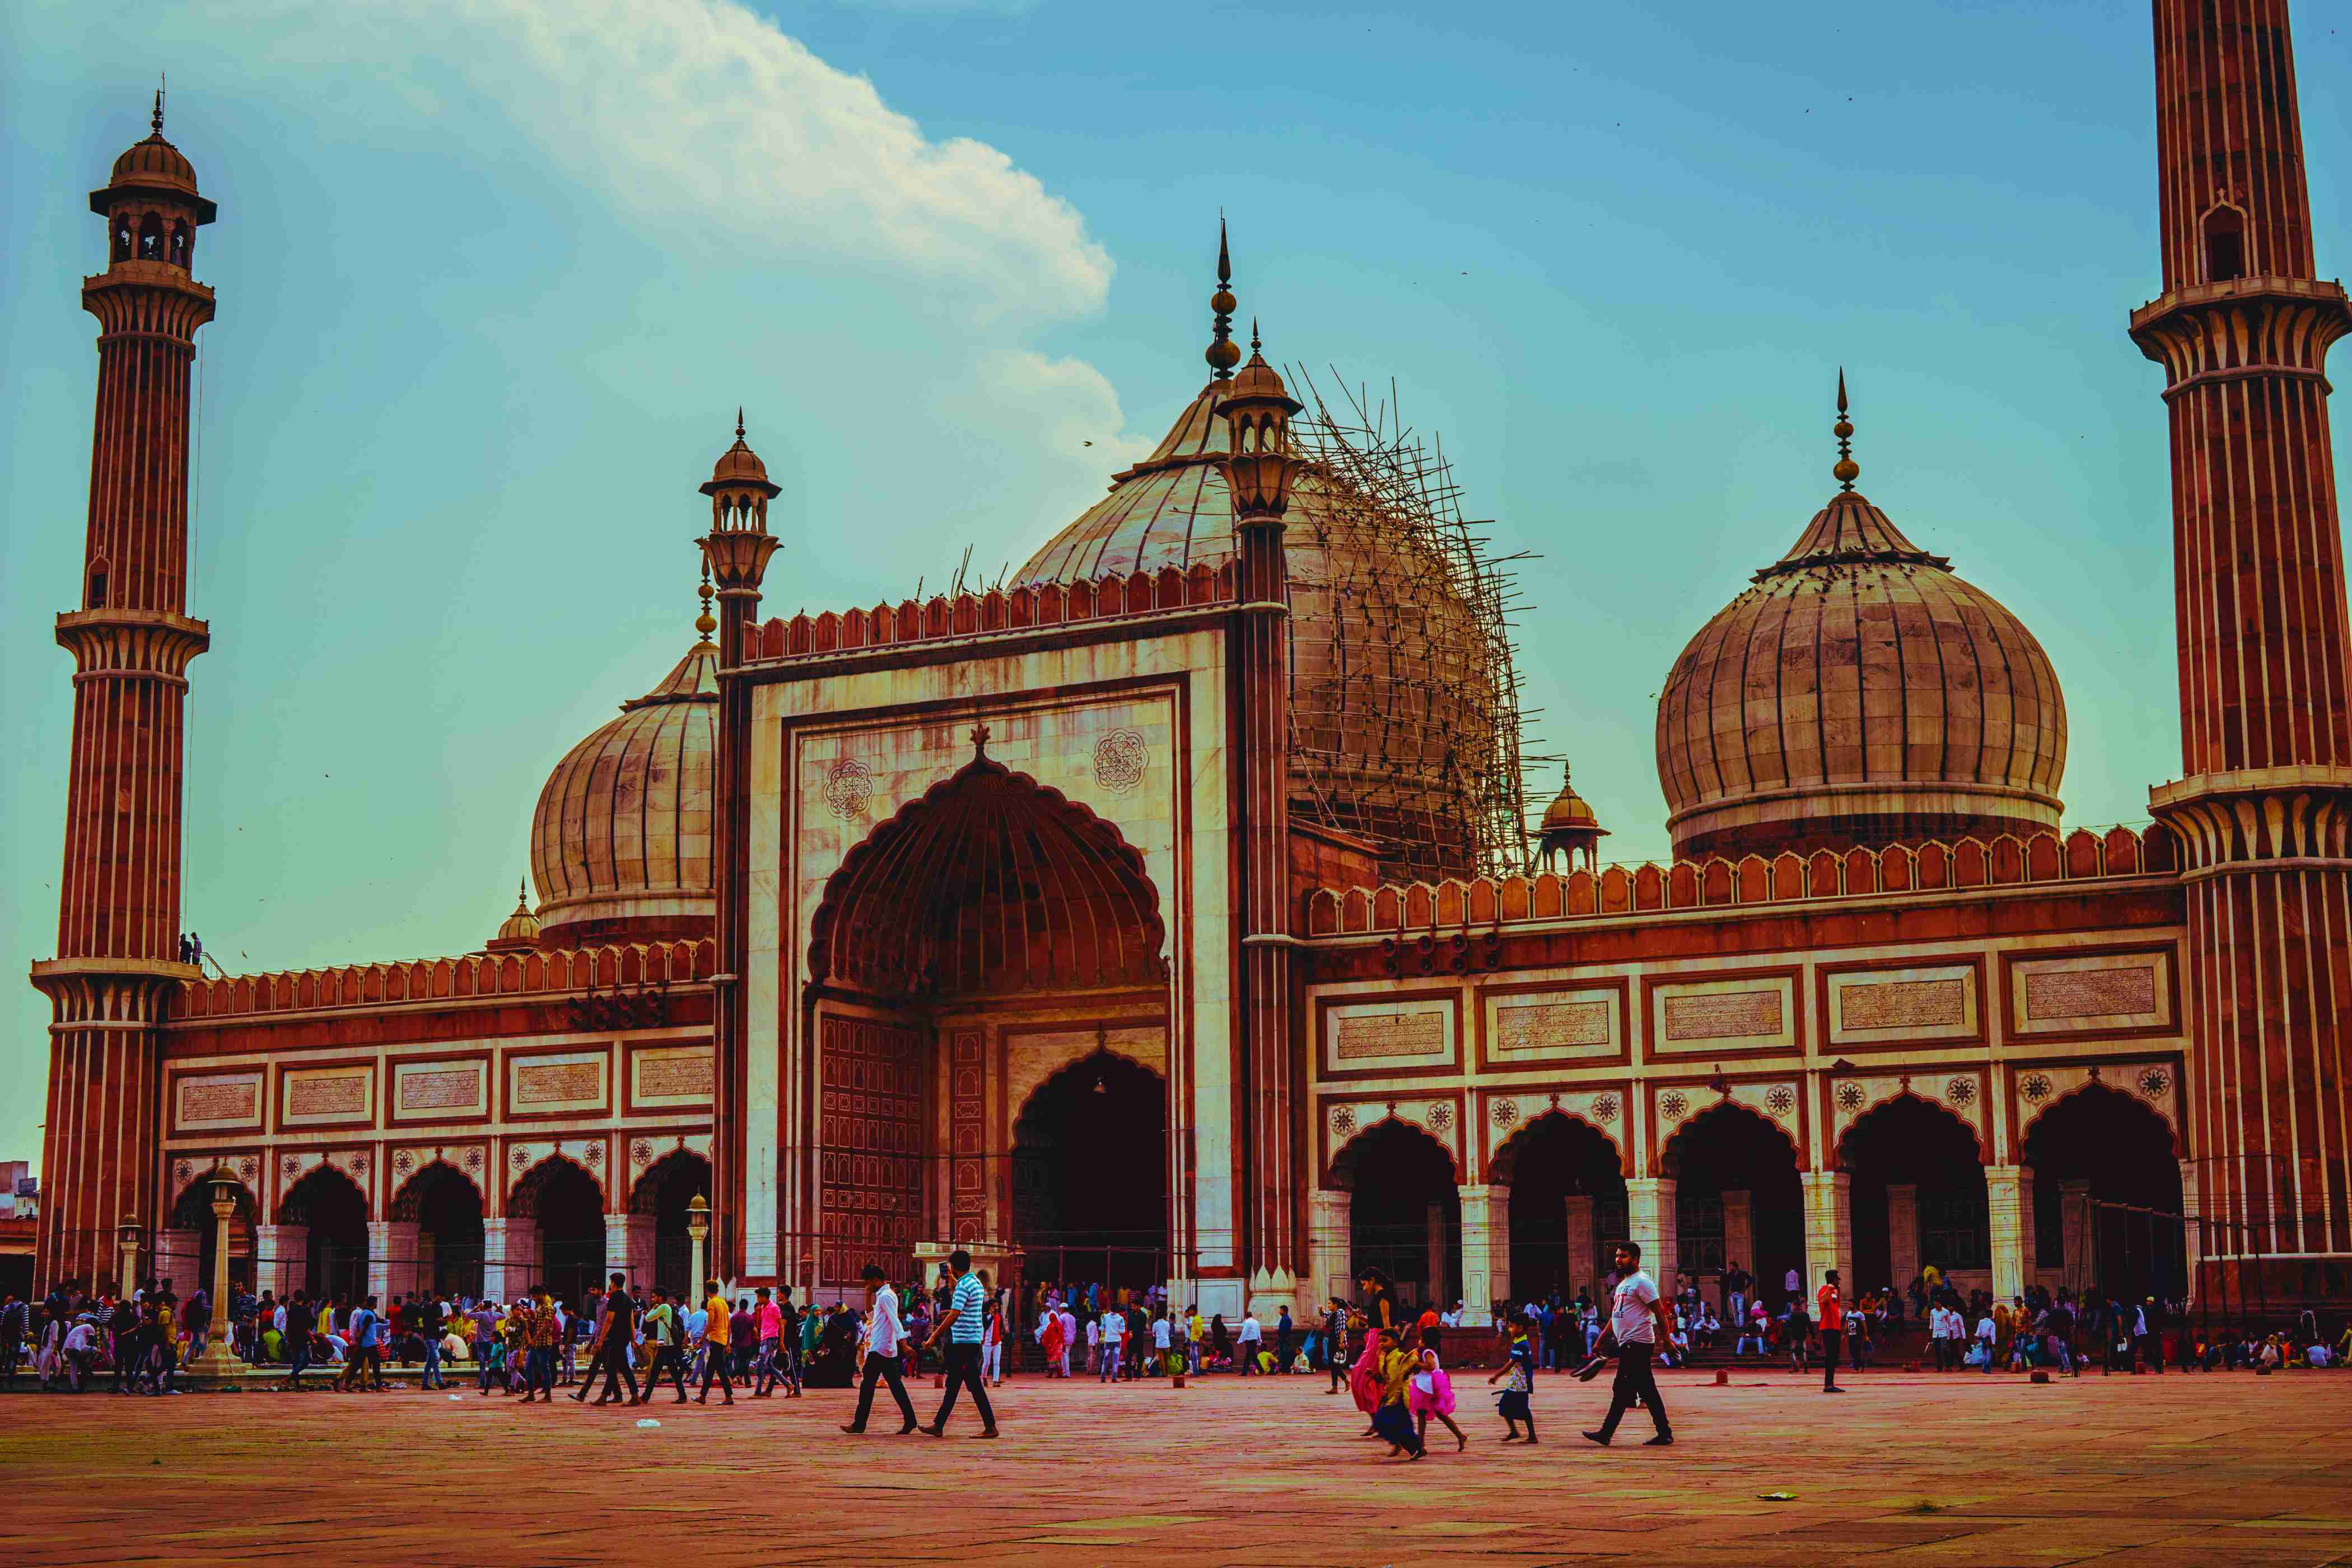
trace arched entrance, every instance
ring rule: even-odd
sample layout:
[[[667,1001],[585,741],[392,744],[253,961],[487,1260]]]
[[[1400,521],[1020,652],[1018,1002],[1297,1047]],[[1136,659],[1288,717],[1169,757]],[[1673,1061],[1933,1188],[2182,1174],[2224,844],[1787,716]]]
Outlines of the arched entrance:
[[[1168,976],[1159,898],[1139,852],[1090,810],[984,756],[985,730],[976,728],[974,760],[873,831],[830,879],[810,930],[810,1028],[818,1041],[819,1091],[810,1151],[820,1286],[849,1289],[867,1261],[904,1277],[919,1247],[1024,1239],[1029,1279],[1106,1270],[1139,1285],[1168,1279],[1170,1132],[1166,1080],[1120,1058],[1058,1075],[1021,1107],[999,1073],[1026,1082],[1021,1051],[1068,1049],[1033,1021],[1048,1009],[1091,1021],[1073,1028],[1166,1030]],[[1017,1008],[1024,1028],[1005,1031]]]
[[[2167,1300],[2185,1296],[2185,1262],[2179,1224],[2166,1217],[2182,1211],[2182,1184],[2173,1134],[2160,1115],[2135,1097],[2100,1083],[2088,1084],[2042,1110],[2024,1131],[2021,1163],[2032,1169],[2037,1265],[2062,1273],[2066,1283],[2078,1291],[2097,1288],[2130,1302],[2153,1295]]]
[[[1866,1111],[1839,1140],[1840,1163],[1849,1174],[1854,1279],[1847,1283],[1849,1295],[1892,1285],[1901,1290],[1926,1267],[1933,1264],[1962,1291],[1989,1287],[1991,1264],[1990,1208],[1977,1132],[1943,1107],[1906,1093]]]
[[[1598,1284],[1612,1265],[1600,1251],[1625,1234],[1627,1192],[1616,1144],[1591,1126],[1559,1111],[1547,1111],[1516,1132],[1495,1155],[1492,1181],[1509,1186],[1509,1278],[1515,1298],[1573,1300],[1580,1288],[1598,1295]]]
[[[218,1251],[217,1221],[212,1208],[212,1180],[201,1176],[184,1189],[171,1213],[171,1228],[201,1237],[199,1270],[194,1279],[175,1279],[174,1291],[184,1299],[199,1289],[210,1293],[215,1280]],[[258,1212],[251,1193],[240,1182],[236,1188],[236,1210],[229,1222],[230,1277],[233,1284],[251,1291],[256,1279],[255,1251],[256,1245],[255,1224]]]
[[[437,1160],[424,1165],[404,1184],[394,1203],[393,1218],[417,1226],[414,1276],[417,1285],[443,1295],[479,1296],[484,1284],[485,1229],[481,1194],[472,1182],[450,1165]]]
[[[304,1286],[312,1299],[355,1303],[366,1295],[369,1260],[368,1206],[365,1195],[348,1174],[332,1164],[320,1164],[305,1174],[288,1192],[278,1206],[278,1223],[306,1227]]]
[[[1336,1158],[1327,1184],[1353,1192],[1349,1212],[1350,1276],[1358,1279],[1367,1268],[1377,1268],[1393,1282],[1399,1309],[1437,1302],[1448,1307],[1460,1294],[1460,1200],[1452,1154],[1428,1132],[1391,1119],[1359,1133]]]
[[[1026,1256],[1025,1270],[1032,1280],[1083,1280],[1139,1289],[1168,1279],[1167,1089],[1160,1076],[1121,1056],[1100,1050],[1055,1073],[1032,1095],[1014,1123],[1010,1173],[1013,1233]]]
[[[604,1284],[606,1245],[604,1201],[600,1186],[582,1167],[558,1156],[541,1160],[521,1179],[509,1205],[509,1213],[535,1221],[540,1250],[539,1282],[544,1282],[558,1300],[576,1306]]]
[[[1806,1276],[1803,1198],[1795,1148],[1780,1127],[1748,1106],[1728,1100],[1699,1111],[1676,1131],[1661,1153],[1661,1173],[1674,1181],[1676,1226],[1674,1273],[1692,1275],[1710,1301],[1718,1294],[1710,1285],[1735,1262],[1754,1277],[1757,1294],[1777,1310],[1787,1300],[1786,1276],[1795,1269],[1802,1290]]]
[[[688,1228],[689,1205],[698,1194],[708,1199],[711,1174],[709,1162],[692,1151],[679,1149],[661,1157],[638,1180],[633,1191],[631,1213],[654,1219],[654,1283],[670,1292],[675,1299],[687,1290],[699,1292],[701,1281],[691,1280],[692,1242]]]

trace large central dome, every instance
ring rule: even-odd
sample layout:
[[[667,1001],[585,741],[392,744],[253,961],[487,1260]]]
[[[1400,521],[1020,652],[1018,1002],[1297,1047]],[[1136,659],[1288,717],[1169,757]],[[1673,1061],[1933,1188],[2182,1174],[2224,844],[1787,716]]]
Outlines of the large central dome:
[[[1781,559],[1756,573],[1753,584],[1716,616],[1678,658],[1658,703],[1655,755],[1678,858],[2035,832],[2057,826],[2067,738],[2063,699],[2044,649],[2013,614],[1906,538],[1881,510],[1849,488],[1835,494]],[[1858,470],[1843,457],[1835,472],[1848,487]],[[1841,383],[1839,437],[1849,436]]]
[[[1507,647],[1480,611],[1467,542],[1382,486],[1379,452],[1345,445],[1313,412],[1293,426],[1307,462],[1292,490],[1286,537],[1292,597],[1288,650],[1292,691],[1292,814],[1373,841],[1385,876],[1402,879],[1472,874],[1498,854],[1518,855],[1515,709],[1508,701]],[[1108,493],[1030,557],[1009,582],[1026,586],[1225,562],[1234,552],[1233,501],[1220,461],[1230,450],[1220,407],[1233,383],[1219,376],[1200,390],[1149,457],[1114,477]]]

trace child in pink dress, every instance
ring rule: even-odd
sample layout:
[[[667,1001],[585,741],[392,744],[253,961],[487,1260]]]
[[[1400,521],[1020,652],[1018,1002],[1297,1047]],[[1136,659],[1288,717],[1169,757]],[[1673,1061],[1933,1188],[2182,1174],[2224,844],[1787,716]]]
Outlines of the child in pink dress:
[[[1420,1353],[1420,1364],[1408,1384],[1407,1405],[1416,1422],[1416,1429],[1424,1438],[1429,1419],[1433,1416],[1457,1437],[1457,1453],[1466,1447],[1466,1436],[1452,1418],[1456,1403],[1450,1379],[1441,1365],[1436,1350],[1424,1348]]]

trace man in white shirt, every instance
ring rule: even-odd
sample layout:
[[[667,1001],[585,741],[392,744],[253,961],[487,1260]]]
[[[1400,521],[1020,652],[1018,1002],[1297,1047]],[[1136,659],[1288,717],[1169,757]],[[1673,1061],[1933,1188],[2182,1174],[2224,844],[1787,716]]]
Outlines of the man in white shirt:
[[[901,1369],[901,1346],[905,1334],[898,1316],[898,1299],[879,1267],[869,1263],[861,1273],[868,1293],[868,1308],[861,1338],[865,1366],[855,1421],[840,1429],[853,1435],[864,1433],[870,1414],[877,1381],[887,1379],[904,1420],[898,1436],[917,1431],[919,1422],[903,1384]]]
[[[1117,1381],[1128,1326],[1123,1310],[1114,1306],[1108,1306],[1099,1319],[1099,1357],[1098,1382]]]
[[[1610,1329],[1617,1342],[1619,1362],[1613,1383],[1611,1406],[1600,1429],[1582,1433],[1590,1441],[1608,1447],[1622,1416],[1639,1397],[1651,1415],[1656,1431],[1644,1446],[1671,1446],[1674,1437],[1652,1369],[1653,1355],[1671,1339],[1673,1329],[1655,1283],[1640,1268],[1640,1248],[1628,1240],[1616,1244],[1615,1259],[1619,1282],[1612,1293]]]
[[[1059,1310],[1063,1339],[1063,1346],[1060,1361],[1060,1375],[1066,1379],[1071,1375],[1070,1359],[1073,1347],[1078,1340],[1078,1321],[1066,1302]]]
[[[1153,1369],[1155,1373],[1165,1369],[1167,1357],[1172,1343],[1173,1329],[1163,1309],[1153,1320],[1152,1328],[1153,1346],[1157,1363]]]
[[[1263,1336],[1262,1325],[1252,1311],[1245,1313],[1237,1336],[1236,1357],[1239,1373],[1244,1376],[1258,1370],[1255,1362]]]
[[[1463,1303],[1457,1300],[1453,1304],[1450,1310],[1440,1314],[1440,1322],[1442,1327],[1449,1329],[1461,1327],[1463,1316]]]

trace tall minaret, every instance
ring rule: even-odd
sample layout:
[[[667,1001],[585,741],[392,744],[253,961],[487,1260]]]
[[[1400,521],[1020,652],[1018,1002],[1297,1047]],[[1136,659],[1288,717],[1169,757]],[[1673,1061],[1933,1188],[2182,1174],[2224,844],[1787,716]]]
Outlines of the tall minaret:
[[[1234,957],[1236,1034],[1245,1091],[1241,1098],[1245,1184],[1239,1233],[1250,1310],[1270,1316],[1283,1305],[1302,1312],[1313,1303],[1297,1293],[1305,1228],[1297,1107],[1303,1103],[1304,1074],[1297,1039],[1288,844],[1289,682],[1286,658],[1289,609],[1285,521],[1290,490],[1302,464],[1292,451],[1288,422],[1302,408],[1262,354],[1254,322],[1250,359],[1232,379],[1218,411],[1227,426],[1229,455],[1223,463],[1234,516],[1236,604],[1227,672],[1234,688],[1236,866],[1242,919]],[[1233,303],[1223,234],[1212,363],[1221,379],[1234,358],[1224,323]]]
[[[2150,792],[2153,812],[2180,839],[2187,889],[2186,1002],[2191,1042],[2183,1191],[2206,1261],[2200,1287],[2292,1302],[2322,1258],[2352,1263],[2352,1194],[2347,1194],[2347,1098],[2352,1089],[2352,655],[2326,406],[2326,353],[2352,325],[2343,288],[2315,279],[2286,0],[2154,0],[2163,293],[2132,315],[2134,341],[2166,369],[2173,475],[2176,616],[2184,778]],[[2276,1259],[2253,1278],[2255,1254]]]
[[[57,616],[56,637],[77,661],[57,957],[33,964],[32,980],[53,1002],[52,1054],[43,1163],[45,1184],[36,1273],[42,1283],[112,1278],[119,1225],[157,1227],[160,1022],[174,985],[197,974],[179,961],[184,711],[188,662],[208,646],[207,624],[186,616],[188,454],[193,334],[214,316],[214,291],[190,277],[196,229],[215,217],[187,160],[163,136],[163,98],[157,92],[151,135],[116,160],[109,184],[89,198],[107,224],[109,267],[82,283],[82,305],[100,321],[98,380],[81,607]]]

